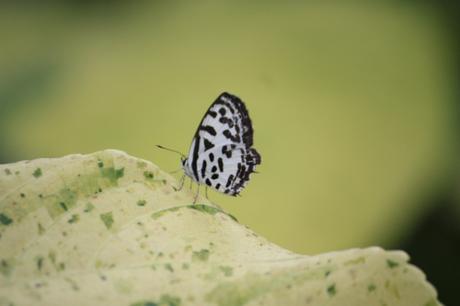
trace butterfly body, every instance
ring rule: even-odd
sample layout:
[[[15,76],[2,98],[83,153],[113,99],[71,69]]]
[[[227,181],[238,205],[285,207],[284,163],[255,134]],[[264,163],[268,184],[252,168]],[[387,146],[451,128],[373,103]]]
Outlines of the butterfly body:
[[[207,110],[193,138],[188,157],[182,160],[182,166],[186,175],[190,177],[199,184],[204,184],[226,194],[234,196],[238,195],[248,182],[250,174],[255,171],[255,167],[261,163],[261,156],[253,147],[253,128],[248,112],[243,102],[237,97],[228,93],[222,93]]]

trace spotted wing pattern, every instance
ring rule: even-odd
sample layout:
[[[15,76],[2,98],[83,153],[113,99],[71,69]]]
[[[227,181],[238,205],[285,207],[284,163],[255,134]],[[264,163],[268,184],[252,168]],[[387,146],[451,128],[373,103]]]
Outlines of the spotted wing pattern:
[[[255,171],[255,167],[261,163],[261,158],[258,152],[253,147],[253,128],[248,112],[243,102],[237,97],[228,93],[222,93],[208,109],[199,126],[193,139],[188,157],[184,164],[185,173],[196,181],[212,187],[221,192],[235,196],[244,188],[249,180],[251,173]]]

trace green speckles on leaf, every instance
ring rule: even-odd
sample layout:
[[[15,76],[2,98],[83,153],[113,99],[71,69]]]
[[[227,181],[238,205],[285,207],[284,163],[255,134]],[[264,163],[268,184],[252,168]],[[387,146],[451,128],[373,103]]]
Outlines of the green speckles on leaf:
[[[151,171],[144,171],[143,174],[146,180],[153,180],[154,178],[154,173]]]
[[[41,271],[41,270],[43,266],[44,257],[42,256],[38,256],[35,258],[36,262],[37,270],[40,271]]]
[[[399,263],[390,259],[387,259],[386,262],[388,267],[391,269],[395,268],[399,266]]]
[[[73,224],[73,223],[77,223],[78,222],[80,218],[78,214],[73,214],[69,220],[68,219],[68,223]]]
[[[165,294],[161,296],[159,301],[147,300],[136,302],[129,305],[131,306],[180,306],[181,304],[181,300],[179,297],[173,296],[166,294]]]
[[[64,203],[66,202],[59,202],[59,206],[65,211],[68,211],[68,208],[66,204]]]
[[[68,188],[65,188],[61,190],[60,189],[59,196],[63,201],[62,202],[66,203],[68,208],[73,207],[75,204],[77,200],[77,196],[76,192]]]
[[[171,296],[167,294],[166,295],[162,295],[160,298],[159,304],[162,306],[180,306],[181,302],[181,300],[179,297]]]
[[[208,260],[209,259],[210,251],[207,249],[203,249],[199,251],[194,251],[192,254],[192,261],[196,262],[199,261],[204,262]]]
[[[223,272],[224,276],[229,277],[233,275],[233,268],[229,266],[219,266],[219,269]]]
[[[41,223],[38,223],[37,225],[38,229],[38,233],[39,235],[43,235],[45,233],[45,229]]]
[[[67,211],[71,211],[79,199],[83,199],[98,193],[102,192],[102,190],[109,191],[111,187],[118,186],[118,180],[122,177],[124,177],[125,171],[125,167],[116,168],[112,160],[106,158],[102,158],[97,161],[98,169],[93,168],[91,172],[85,171],[78,171],[79,174],[74,176],[70,179],[66,180],[64,187],[56,193],[47,195],[44,199],[44,204],[47,209],[50,216],[54,219]],[[85,212],[88,212],[92,210],[91,205],[87,205]]]
[[[129,305],[131,306],[159,306],[159,304],[155,302],[151,301],[142,301],[140,302],[136,302]]]
[[[329,286],[328,286],[326,290],[328,295],[331,297],[335,295],[337,292],[336,286],[337,285],[333,284]]]
[[[44,203],[47,209],[50,216],[54,218],[69,210],[74,207],[77,201],[77,193],[69,188],[63,188],[55,195],[50,196],[50,200]]]
[[[116,169],[115,172],[115,179],[116,179],[120,178],[124,176],[124,168],[119,168],[121,169]]]
[[[57,260],[57,256],[54,250],[50,250],[48,254],[48,258],[56,270],[57,271],[61,271],[65,270],[66,267],[64,262],[58,262]]]
[[[171,264],[170,263],[166,263],[164,266],[165,269],[171,272],[174,272],[174,270]]]
[[[12,219],[5,214],[4,213],[0,213],[0,224],[5,225],[10,225],[13,221]]]
[[[41,168],[36,168],[34,172],[33,171],[33,176],[36,178],[40,178],[38,177],[42,176],[42,172]]]
[[[110,229],[112,226],[114,222],[113,216],[112,212],[107,212],[109,213],[100,214],[100,217],[107,229]]]
[[[7,169],[4,169],[5,174],[7,175],[11,175],[12,174],[10,170],[11,169],[5,168]]]
[[[84,212],[87,213],[91,212],[94,208],[94,205],[92,203],[88,202],[85,207]]]
[[[10,276],[13,269],[12,261],[10,260],[1,259],[0,262],[0,274],[4,275],[6,277]]]
[[[113,185],[117,184],[118,179],[124,176],[124,167],[119,169],[115,169],[114,167],[110,167],[106,168],[100,168],[100,172],[102,176],[102,177],[107,178]]]
[[[188,207],[187,194],[173,192],[171,188],[162,186],[162,179],[169,176],[150,163],[141,169],[136,167],[136,159],[117,152],[112,158],[108,153],[88,156],[77,155],[51,166],[55,159],[46,162],[21,164],[22,176],[14,177],[15,166],[9,167],[13,174],[9,177],[0,169],[6,187],[23,182],[40,183],[22,185],[10,191],[0,210],[8,219],[14,219],[10,227],[0,223],[1,242],[6,244],[7,248],[0,248],[0,281],[6,284],[5,295],[9,294],[8,287],[17,286],[19,291],[10,291],[21,300],[21,293],[32,302],[47,304],[59,303],[59,292],[70,293],[78,302],[81,297],[95,303],[159,306],[184,305],[201,305],[236,306],[274,303],[284,305],[299,303],[312,305],[347,304],[347,299],[356,295],[367,305],[385,303],[407,305],[406,301],[413,298],[418,306],[435,306],[435,292],[428,286],[428,294],[418,294],[415,284],[418,278],[424,278],[410,265],[406,264],[407,257],[401,252],[386,252],[380,249],[353,250],[342,253],[306,257],[290,253],[257,236],[243,226],[235,223],[218,207],[209,202],[201,202],[197,205]],[[115,170],[123,167],[123,175],[115,187],[110,178],[121,176]],[[154,183],[143,178],[145,170],[153,171]],[[42,167],[42,176],[36,179],[31,175],[38,166]],[[387,265],[387,258],[399,263],[398,268],[390,269]],[[45,211],[51,206],[56,212],[57,218]],[[112,167],[114,172],[104,172],[105,178],[100,170]],[[159,284],[159,290],[151,290],[152,282]],[[115,293],[117,297],[104,295],[105,291]],[[394,296],[400,296],[400,303],[395,302]],[[13,241],[15,249],[7,249]],[[98,155],[103,162],[98,167]],[[96,192],[99,188],[104,190],[102,194]],[[348,259],[350,267],[343,266]],[[119,282],[126,279],[129,283],[124,284]],[[17,230],[26,235],[16,235]],[[26,197],[20,199],[21,191]],[[407,266],[408,273],[402,273]],[[388,278],[389,285],[383,285]],[[103,294],[90,294],[97,291]]]

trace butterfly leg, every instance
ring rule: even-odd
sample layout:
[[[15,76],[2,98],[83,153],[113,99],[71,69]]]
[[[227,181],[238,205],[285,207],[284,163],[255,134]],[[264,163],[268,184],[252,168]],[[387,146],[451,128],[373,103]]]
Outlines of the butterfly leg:
[[[183,187],[185,180],[185,174],[181,177],[180,182],[180,184],[178,188],[174,188],[176,192],[177,191],[180,191]]]
[[[200,184],[196,184],[199,186],[197,186],[197,190],[196,194],[194,198],[193,204],[196,204],[198,197],[199,196]]]
[[[207,200],[209,200],[208,195],[208,187],[206,184],[205,191],[205,195]]]

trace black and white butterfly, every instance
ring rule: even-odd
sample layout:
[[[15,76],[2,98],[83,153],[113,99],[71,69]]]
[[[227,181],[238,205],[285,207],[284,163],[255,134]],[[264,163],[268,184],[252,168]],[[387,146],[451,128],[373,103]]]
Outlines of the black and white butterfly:
[[[224,92],[214,101],[205,114],[198,127],[193,138],[188,156],[181,159],[182,167],[186,175],[199,184],[204,184],[226,194],[234,196],[238,195],[248,182],[257,165],[261,164],[261,156],[253,147],[253,130],[251,121],[245,105],[237,96]]]

